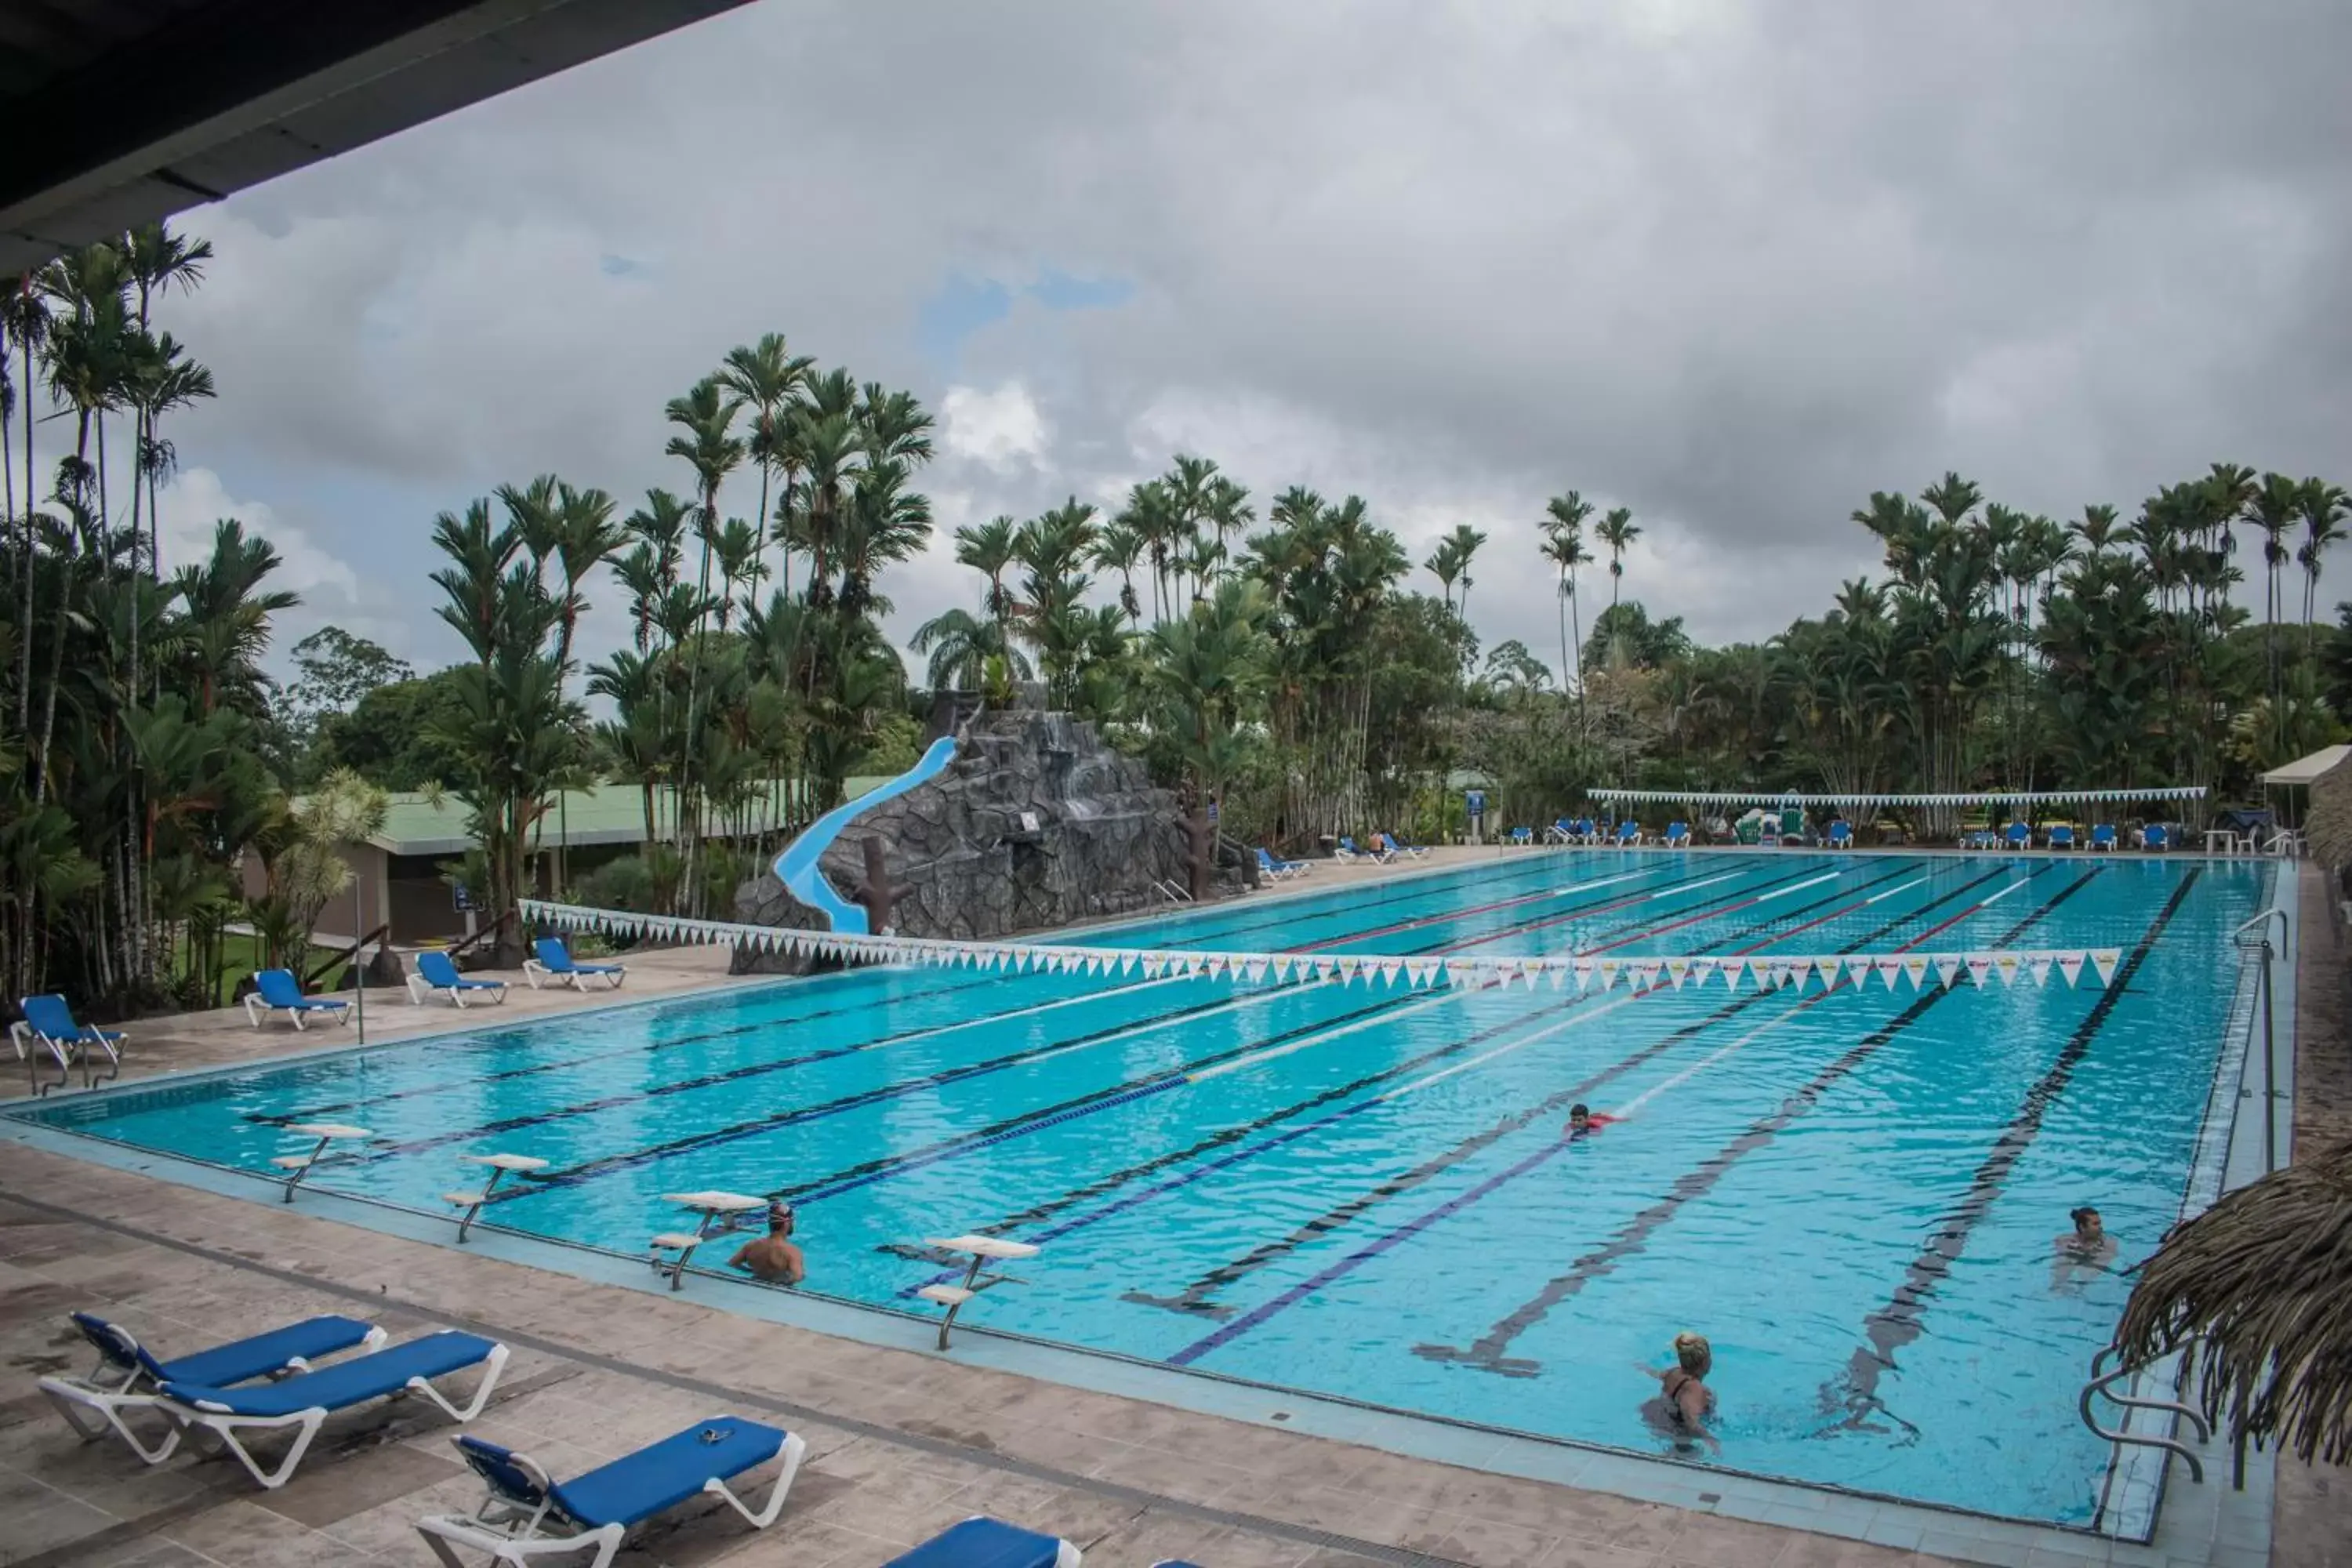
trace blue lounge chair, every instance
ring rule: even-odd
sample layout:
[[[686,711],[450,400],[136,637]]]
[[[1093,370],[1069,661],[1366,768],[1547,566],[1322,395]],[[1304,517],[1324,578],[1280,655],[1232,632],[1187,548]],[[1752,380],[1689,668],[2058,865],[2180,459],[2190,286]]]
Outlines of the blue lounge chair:
[[[84,1026],[76,1020],[65,997],[58,994],[21,998],[24,1019],[10,1026],[10,1037],[20,1059],[26,1062],[36,1098],[65,1085],[72,1067],[80,1065],[86,1088],[101,1080],[94,1069],[97,1058],[103,1056],[110,1068],[102,1077],[109,1079],[118,1077],[124,1035]],[[46,1055],[56,1066],[59,1074],[55,1083],[40,1083],[39,1058]]]
[[[2003,838],[2007,847],[2013,850],[2031,848],[2032,830],[2028,825],[2021,821],[2012,821],[2004,831]]]
[[[1578,827],[1567,818],[1559,818],[1544,832],[1547,840],[1564,845],[1579,843]]]
[[[1385,863],[1391,858],[1390,852],[1375,838],[1373,847],[1369,850],[1359,847],[1350,837],[1342,835],[1337,839],[1338,854],[1344,858],[1363,858]]]
[[[1527,826],[1514,826],[1509,833],[1509,842],[1516,847],[1532,847],[1536,842],[1535,831]]]
[[[1376,840],[1391,857],[1401,855],[1412,858],[1424,858],[1428,851],[1423,847],[1407,844],[1392,834],[1381,833],[1374,835]]]
[[[1669,847],[1689,847],[1691,841],[1691,830],[1686,821],[1671,821],[1667,826],[1663,842]]]
[[[87,1376],[53,1375],[39,1379],[38,1387],[83,1441],[95,1441],[111,1429],[149,1463],[161,1463],[175,1449],[182,1431],[175,1424],[163,1435],[160,1447],[150,1446],[122,1418],[123,1411],[154,1408],[157,1388],[169,1380],[227,1386],[288,1372],[308,1371],[311,1361],[353,1348],[378,1349],[388,1337],[382,1328],[343,1316],[319,1316],[173,1361],[159,1361],[125,1330],[91,1313],[71,1312],[71,1322],[99,1352],[100,1362]]]
[[[346,1025],[352,1021],[352,1005],[348,1001],[306,996],[301,993],[299,984],[290,969],[272,969],[254,973],[255,988],[243,1001],[253,1026],[259,1027],[267,1012],[284,1012],[299,1030],[306,1029],[308,1016],[323,1013]]]
[[[576,990],[586,991],[589,977],[604,978],[611,989],[619,989],[625,974],[625,965],[603,963],[580,963],[572,957],[562,938],[541,937],[533,943],[537,957],[524,961],[523,969],[533,989],[539,989],[542,977],[564,981]]]
[[[446,952],[427,948],[415,953],[416,973],[406,977],[406,984],[413,1004],[420,1005],[434,992],[445,992],[459,1009],[467,1006],[467,995],[486,994],[501,1004],[505,1000],[507,986],[504,981],[467,978],[458,972]]]
[[[1832,849],[1850,849],[1853,847],[1853,836],[1851,823],[1842,818],[1835,818],[1831,821],[1827,829],[1826,847]]]
[[[530,1456],[468,1435],[453,1436],[460,1456],[488,1486],[488,1497],[471,1517],[428,1516],[416,1525],[427,1546],[447,1568],[465,1568],[455,1547],[488,1552],[492,1563],[527,1564],[532,1558],[594,1550],[590,1568],[607,1568],[631,1527],[705,1494],[717,1495],[759,1530],[776,1521],[807,1448],[803,1437],[735,1415],[722,1414],[565,1482],[558,1482]],[[755,1510],[728,1483],[781,1456],[782,1466],[765,1500]]]
[[[2074,835],[2071,825],[2061,824],[2051,826],[2047,831],[2045,840],[2046,847],[2052,851],[2074,849],[2075,846]]]
[[[987,1516],[972,1516],[890,1561],[884,1568],[1080,1568],[1083,1553],[1067,1541],[1017,1527]]]
[[[2118,847],[2117,832],[2114,824],[2093,824],[2088,842],[2088,848],[2093,851],[2115,852]]]
[[[509,1352],[504,1344],[467,1333],[446,1330],[271,1383],[235,1387],[171,1379],[161,1384],[156,1406],[184,1427],[203,1427],[219,1438],[265,1489],[276,1489],[290,1478],[330,1412],[408,1393],[420,1394],[459,1422],[473,1419],[486,1405]],[[296,1427],[296,1440],[274,1470],[263,1468],[237,1435],[245,1428],[275,1429]],[[434,1387],[430,1380],[479,1365],[482,1376],[470,1403],[460,1408]]]
[[[1618,847],[1636,847],[1642,843],[1643,835],[1637,820],[1628,818],[1617,826],[1613,841]]]
[[[2142,843],[2145,849],[2155,852],[2168,851],[2169,847],[2169,831],[2164,824],[2151,823],[2145,827],[2142,834]]]
[[[1306,875],[1311,868],[1307,862],[1288,860],[1275,857],[1263,846],[1255,850],[1261,873],[1271,879],[1285,880]]]

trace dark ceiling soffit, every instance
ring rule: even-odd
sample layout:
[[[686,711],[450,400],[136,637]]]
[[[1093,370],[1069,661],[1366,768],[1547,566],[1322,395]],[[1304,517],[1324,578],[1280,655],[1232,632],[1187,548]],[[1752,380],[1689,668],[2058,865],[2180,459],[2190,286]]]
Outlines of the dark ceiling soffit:
[[[479,0],[217,0],[14,101],[0,102],[0,146],[16,150],[0,174],[0,209],[9,208],[369,51],[477,8],[510,14],[517,6],[479,6]],[[180,180],[196,196],[218,195]]]

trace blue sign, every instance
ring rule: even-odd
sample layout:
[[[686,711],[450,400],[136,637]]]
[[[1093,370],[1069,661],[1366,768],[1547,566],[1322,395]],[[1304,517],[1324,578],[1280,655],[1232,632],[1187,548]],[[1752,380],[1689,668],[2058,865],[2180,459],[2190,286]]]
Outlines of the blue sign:
[[[1207,804],[1206,812],[1206,817],[1208,822],[1213,825],[1216,824],[1220,817],[1220,805],[1213,799]]]
[[[467,912],[471,910],[473,907],[468,888],[462,880],[453,884],[453,908],[457,912]]]
[[[1478,789],[1470,789],[1465,792],[1465,803],[1468,815],[1473,817],[1481,817],[1485,815],[1486,807],[1486,791]]]

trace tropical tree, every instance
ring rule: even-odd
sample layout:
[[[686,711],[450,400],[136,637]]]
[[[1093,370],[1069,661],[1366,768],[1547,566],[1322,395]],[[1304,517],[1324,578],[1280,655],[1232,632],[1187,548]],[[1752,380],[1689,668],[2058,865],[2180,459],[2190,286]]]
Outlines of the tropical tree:
[[[1570,650],[1581,641],[1580,625],[1571,637],[1570,623],[1576,618],[1577,568],[1593,560],[1583,545],[1583,528],[1595,508],[1573,489],[1547,502],[1542,554],[1557,567],[1559,607],[1564,619],[1561,628],[1561,689],[1564,693],[1573,688],[1578,691],[1580,727],[1583,724],[1584,707],[1580,683],[1576,680]]]

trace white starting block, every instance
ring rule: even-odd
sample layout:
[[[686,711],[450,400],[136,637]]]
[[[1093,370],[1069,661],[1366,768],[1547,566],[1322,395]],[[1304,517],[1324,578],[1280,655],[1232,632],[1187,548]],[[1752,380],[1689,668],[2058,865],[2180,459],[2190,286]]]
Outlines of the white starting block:
[[[491,1174],[479,1190],[445,1192],[442,1195],[444,1201],[465,1211],[460,1219],[457,1240],[461,1245],[465,1244],[469,1227],[503,1177],[510,1173],[522,1173],[544,1169],[550,1163],[546,1159],[509,1153],[464,1155],[465,1162],[490,1167]]]
[[[986,1263],[1024,1259],[1036,1256],[1041,1248],[1034,1245],[973,1234],[946,1238],[924,1238],[924,1246],[942,1251],[967,1254],[971,1261],[961,1285],[937,1284],[921,1287],[917,1295],[944,1307],[937,1347],[943,1352],[948,1348],[952,1323],[961,1309],[986,1289],[1002,1282],[1024,1282],[1012,1276],[999,1273],[983,1277],[982,1271]]]
[[[768,1207],[767,1198],[718,1191],[699,1191],[663,1194],[663,1199],[700,1215],[697,1230],[690,1232],[672,1232],[656,1235],[651,1240],[653,1255],[649,1261],[657,1273],[667,1268],[673,1291],[682,1289],[682,1274],[695,1250],[713,1235],[730,1226],[721,1226],[720,1221],[730,1221],[738,1215]],[[674,1258],[663,1256],[674,1252]]]
[[[307,1153],[275,1156],[268,1163],[289,1173],[284,1185],[283,1201],[291,1204],[296,1189],[322,1158],[333,1142],[342,1140],[363,1140],[373,1135],[369,1129],[345,1123],[289,1123],[285,1131],[318,1139],[317,1144]]]

